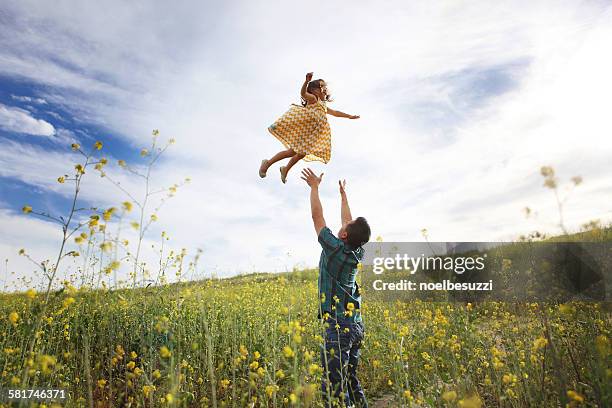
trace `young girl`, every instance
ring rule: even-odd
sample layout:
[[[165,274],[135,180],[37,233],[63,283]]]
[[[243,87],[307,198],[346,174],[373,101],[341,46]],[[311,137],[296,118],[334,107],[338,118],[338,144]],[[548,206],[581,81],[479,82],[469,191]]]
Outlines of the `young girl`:
[[[286,149],[276,154],[268,160],[262,160],[259,171],[260,177],[264,178],[269,167],[274,163],[283,159],[290,158],[288,165],[280,167],[281,181],[285,184],[288,171],[300,160],[329,162],[331,152],[331,130],[325,114],[352,119],[359,119],[359,115],[351,115],[327,108],[326,103],[332,101],[327,89],[325,81],[321,79],[312,81],[313,72],[306,73],[306,79],[301,89],[302,106],[293,104],[278,120],[268,127],[269,132],[282,142]]]

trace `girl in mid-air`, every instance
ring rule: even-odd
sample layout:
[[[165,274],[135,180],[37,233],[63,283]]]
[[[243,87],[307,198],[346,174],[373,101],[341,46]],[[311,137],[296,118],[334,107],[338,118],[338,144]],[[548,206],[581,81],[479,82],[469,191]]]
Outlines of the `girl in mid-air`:
[[[359,115],[351,115],[328,108],[325,103],[332,101],[327,89],[325,81],[321,79],[312,80],[313,72],[306,73],[306,79],[301,89],[302,106],[292,104],[289,110],[285,113],[268,128],[271,134],[281,141],[287,150],[281,151],[268,160],[262,160],[259,170],[259,176],[264,178],[269,167],[274,163],[283,159],[290,158],[288,165],[280,167],[281,181],[285,184],[288,172],[299,160],[329,162],[331,153],[331,130],[325,114],[352,119],[359,119]]]

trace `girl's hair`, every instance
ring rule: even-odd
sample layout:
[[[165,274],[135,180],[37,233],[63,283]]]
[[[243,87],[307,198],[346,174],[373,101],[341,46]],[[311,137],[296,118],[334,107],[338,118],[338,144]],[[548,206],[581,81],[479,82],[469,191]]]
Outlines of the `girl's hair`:
[[[313,90],[322,88],[321,87],[321,82],[325,82],[324,81],[323,79],[317,79],[309,82],[307,86],[307,92],[312,93]],[[325,101],[330,102],[334,100],[330,97],[332,96],[328,94],[325,97]],[[302,97],[301,98],[301,102],[304,107],[307,105],[307,101]]]

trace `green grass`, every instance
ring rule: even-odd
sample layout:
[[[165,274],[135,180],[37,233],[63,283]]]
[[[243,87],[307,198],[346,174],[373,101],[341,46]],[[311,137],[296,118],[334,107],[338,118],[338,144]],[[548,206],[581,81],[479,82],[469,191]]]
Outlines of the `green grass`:
[[[133,406],[246,406],[255,401],[255,406],[320,405],[319,386],[321,371],[319,357],[322,329],[316,318],[316,269],[275,275],[261,274],[137,289],[81,291],[68,288],[52,296],[33,356],[24,352],[27,339],[33,338],[34,316],[40,305],[40,294],[31,299],[24,294],[2,295],[1,346],[2,388],[61,387],[71,392],[67,406],[85,406],[89,399],[102,406],[120,406],[132,401]],[[379,396],[393,394],[396,403],[426,406],[456,406],[462,398],[464,407],[475,401],[474,394],[487,406],[527,407],[566,404],[596,406],[611,405],[610,314],[605,304],[582,304],[562,305],[489,303],[476,305],[416,302],[392,304],[381,301],[368,302],[366,293],[363,311],[367,331],[359,373],[370,401]],[[28,384],[21,384],[24,364],[28,371]],[[10,313],[18,313],[18,320],[11,322]]]

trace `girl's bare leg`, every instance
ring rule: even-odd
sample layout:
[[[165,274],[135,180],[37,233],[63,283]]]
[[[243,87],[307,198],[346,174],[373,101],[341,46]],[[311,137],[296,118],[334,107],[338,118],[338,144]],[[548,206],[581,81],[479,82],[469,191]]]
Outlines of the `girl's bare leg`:
[[[270,159],[263,162],[261,167],[260,168],[260,172],[266,173],[271,165],[279,161],[293,156],[297,153],[292,149],[286,149],[288,150],[281,151],[276,154]]]
[[[300,160],[304,158],[306,154],[296,154],[291,157],[291,158],[287,165],[281,167],[281,179],[283,183],[286,181],[286,177],[291,168]]]

